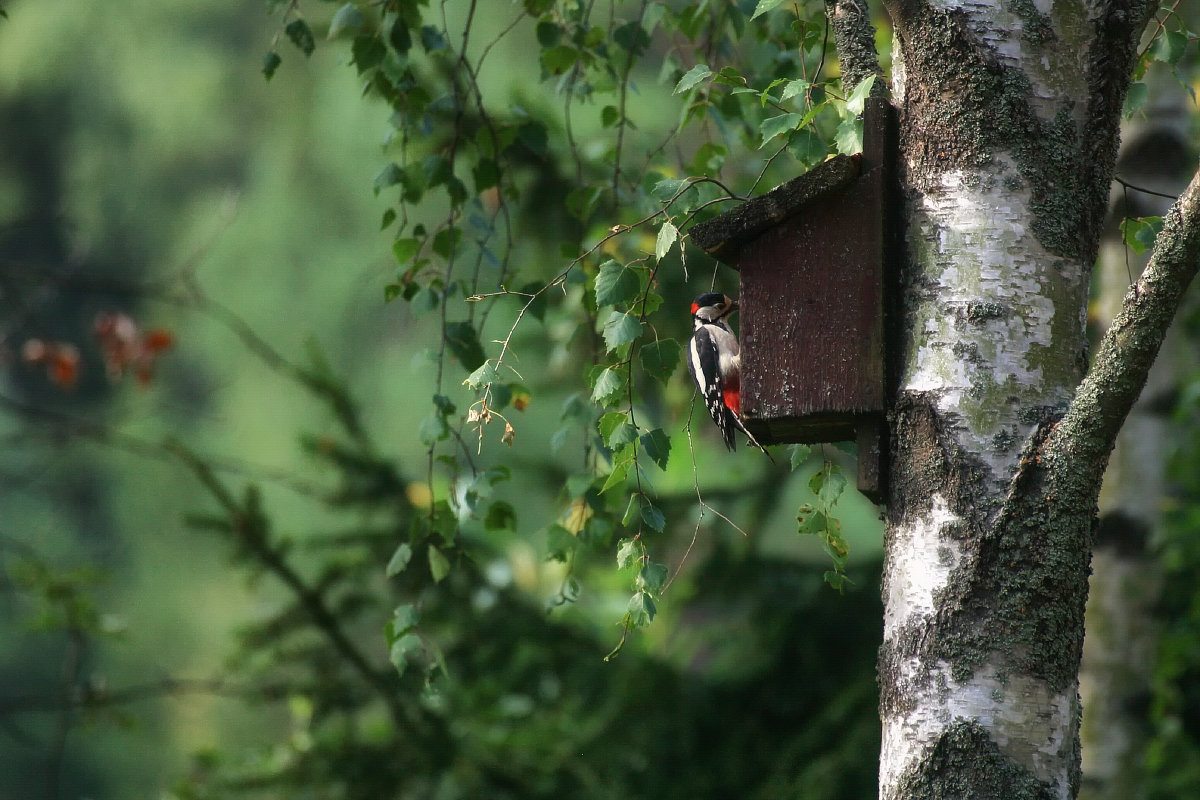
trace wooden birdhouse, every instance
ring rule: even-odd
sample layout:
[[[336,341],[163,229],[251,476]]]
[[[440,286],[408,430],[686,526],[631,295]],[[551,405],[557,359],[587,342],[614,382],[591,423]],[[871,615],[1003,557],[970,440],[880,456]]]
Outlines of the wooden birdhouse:
[[[864,112],[864,153],[852,157],[835,156],[806,173],[715,218],[690,228],[691,241],[740,273],[739,318],[742,360],[741,411],[746,428],[762,443],[807,443],[858,440],[859,490],[878,503],[884,491],[887,381],[888,362],[885,344],[885,294],[892,272],[886,266],[895,249],[894,155],[896,151],[894,111],[886,101],[871,98]]]

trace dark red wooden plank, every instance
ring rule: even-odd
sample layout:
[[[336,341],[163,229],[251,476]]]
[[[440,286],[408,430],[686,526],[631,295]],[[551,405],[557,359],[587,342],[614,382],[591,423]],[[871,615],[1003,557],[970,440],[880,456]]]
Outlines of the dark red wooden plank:
[[[692,240],[720,260],[741,270],[740,335],[742,350],[742,409],[745,425],[763,443],[857,440],[859,451],[859,489],[879,503],[885,490],[887,457],[886,411],[889,362],[885,356],[885,290],[896,274],[887,262],[899,249],[894,181],[896,134],[895,113],[886,101],[871,98],[864,116],[864,154],[856,158],[837,157],[780,187],[691,230]]]
[[[738,268],[740,247],[768,229],[797,213],[806,206],[839,189],[851,184],[860,174],[860,157],[837,155],[799,176],[764,194],[745,201],[729,211],[703,223],[692,226],[689,232],[692,241],[719,261]]]
[[[744,245],[740,254],[741,288],[739,297],[743,371],[742,408],[747,424],[771,441],[827,441],[853,437],[855,416],[883,410],[882,244],[881,171],[872,170],[849,187],[826,197]]]

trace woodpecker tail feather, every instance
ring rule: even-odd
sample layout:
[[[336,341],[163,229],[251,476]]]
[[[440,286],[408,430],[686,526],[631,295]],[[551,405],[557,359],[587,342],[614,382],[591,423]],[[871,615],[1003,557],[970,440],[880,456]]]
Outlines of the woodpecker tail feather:
[[[764,446],[760,444],[754,436],[745,426],[738,415],[731,413],[731,417],[737,428],[743,432],[748,438],[749,444],[763,452],[773,464],[777,463],[769,451],[766,450]]]

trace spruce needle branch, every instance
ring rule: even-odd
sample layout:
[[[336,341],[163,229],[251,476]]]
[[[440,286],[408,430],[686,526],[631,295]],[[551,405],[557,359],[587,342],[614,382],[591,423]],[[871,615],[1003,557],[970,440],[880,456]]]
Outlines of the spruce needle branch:
[[[134,455],[166,463],[174,463],[175,459],[164,444],[139,437],[99,423],[22,402],[0,394],[0,408],[13,414],[52,427],[57,433],[69,436],[76,436]],[[280,469],[223,456],[204,456],[205,461],[215,470],[278,484],[306,497],[325,497],[329,495],[327,488]]]
[[[374,667],[345,631],[335,613],[330,609],[322,592],[308,584],[287,560],[282,549],[273,545],[268,532],[268,520],[251,502],[241,503],[205,462],[179,443],[171,443],[170,450],[189,469],[229,517],[239,544],[267,571],[272,574],[292,592],[313,623],[342,659],[370,686],[387,708],[397,727],[421,738],[428,738],[433,734],[430,723],[417,708],[405,702],[398,686],[386,673]]]

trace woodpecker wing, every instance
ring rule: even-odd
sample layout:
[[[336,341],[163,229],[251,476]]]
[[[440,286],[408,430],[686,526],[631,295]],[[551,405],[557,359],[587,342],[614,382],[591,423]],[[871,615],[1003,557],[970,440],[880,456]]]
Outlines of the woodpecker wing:
[[[719,428],[729,450],[735,450],[734,430],[741,426],[725,402],[724,393],[724,382],[721,377],[719,366],[719,352],[717,344],[707,325],[700,325],[695,331],[689,343],[690,352],[687,360],[689,371],[700,392],[708,412]]]

